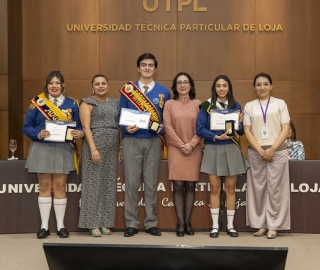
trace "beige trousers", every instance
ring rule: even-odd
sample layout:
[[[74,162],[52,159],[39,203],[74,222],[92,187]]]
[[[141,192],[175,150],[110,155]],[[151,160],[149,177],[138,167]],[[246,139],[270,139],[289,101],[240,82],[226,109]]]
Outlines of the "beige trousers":
[[[248,160],[250,164],[250,168],[247,172],[247,191],[246,196],[247,204],[246,219],[247,225],[253,228],[267,228],[273,230],[290,230],[290,193],[289,170],[288,154],[286,149],[282,150],[276,151],[273,158],[273,162],[268,163],[262,160],[256,150],[248,149]]]

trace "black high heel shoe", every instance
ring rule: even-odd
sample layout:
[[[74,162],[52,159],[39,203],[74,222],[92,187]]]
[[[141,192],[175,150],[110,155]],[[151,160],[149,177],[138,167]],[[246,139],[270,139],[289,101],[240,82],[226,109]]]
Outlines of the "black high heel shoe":
[[[179,224],[177,225],[176,236],[181,237],[183,237],[185,234],[185,225],[183,224]]]
[[[191,226],[191,224],[185,224],[185,233],[188,235],[194,235],[194,231]]]

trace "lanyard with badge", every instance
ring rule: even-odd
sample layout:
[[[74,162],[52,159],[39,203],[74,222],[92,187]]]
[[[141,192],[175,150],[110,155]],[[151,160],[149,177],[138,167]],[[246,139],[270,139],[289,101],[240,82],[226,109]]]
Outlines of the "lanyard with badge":
[[[266,105],[266,107],[264,111],[262,104],[261,106],[260,98],[259,101],[260,105],[264,121],[264,127],[261,129],[262,139],[267,139],[269,138],[268,127],[266,125],[266,120],[267,112],[270,100],[270,96]]]

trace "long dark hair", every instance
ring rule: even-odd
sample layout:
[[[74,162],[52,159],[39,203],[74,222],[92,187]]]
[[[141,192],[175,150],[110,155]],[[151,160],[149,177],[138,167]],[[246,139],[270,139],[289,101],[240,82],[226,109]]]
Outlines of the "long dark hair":
[[[176,88],[177,86],[177,80],[179,76],[186,76],[188,79],[190,83],[190,87],[191,87],[189,92],[189,96],[191,100],[195,98],[196,95],[195,90],[195,86],[194,81],[190,75],[188,73],[184,72],[181,72],[177,74],[173,80],[173,83],[171,89],[174,95],[173,98],[174,100],[178,100],[179,99],[179,95]]]
[[[48,89],[47,87],[50,81],[55,77],[56,77],[60,80],[61,86],[61,92],[63,95],[65,91],[64,84],[64,79],[61,73],[59,72],[61,71],[53,71],[49,73],[46,78],[46,81],[44,89],[45,96],[48,97],[49,95]]]
[[[227,93],[228,107],[229,109],[233,109],[236,107],[235,100],[233,96],[232,84],[230,79],[225,75],[218,75],[215,79],[212,86],[211,90],[212,94],[211,101],[211,107],[212,109],[216,109],[216,102],[218,98],[218,96],[216,92],[216,84],[219,79],[221,79],[225,80],[228,84],[228,95]]]
[[[297,140],[296,137],[296,130],[293,122],[290,120],[290,126],[292,131],[291,132],[291,138],[289,138],[293,141],[296,141]]]

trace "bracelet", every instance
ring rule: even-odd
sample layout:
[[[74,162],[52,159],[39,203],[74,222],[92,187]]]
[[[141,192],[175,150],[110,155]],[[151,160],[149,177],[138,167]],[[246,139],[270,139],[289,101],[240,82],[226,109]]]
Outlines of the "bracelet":
[[[97,151],[97,149],[93,149],[95,150],[91,150],[91,152]]]
[[[121,145],[118,147],[121,149],[124,147]]]

